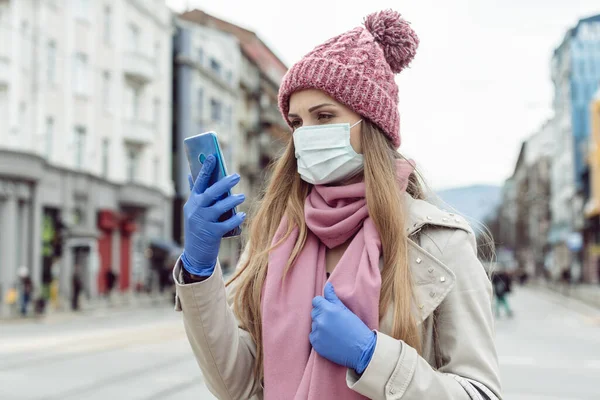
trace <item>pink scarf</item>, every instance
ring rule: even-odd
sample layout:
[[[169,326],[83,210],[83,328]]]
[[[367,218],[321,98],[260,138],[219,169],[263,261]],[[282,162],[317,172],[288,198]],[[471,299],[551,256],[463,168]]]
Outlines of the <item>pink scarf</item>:
[[[313,350],[310,343],[312,298],[322,294],[327,279],[325,261],[326,248],[335,248],[352,238],[351,242],[329,279],[343,303],[351,310],[371,329],[379,329],[379,300],[381,285],[379,265],[381,253],[381,243],[375,225],[369,217],[365,196],[365,184],[362,182],[341,187],[331,186],[314,186],[305,202],[305,218],[309,231],[305,245],[282,286],[283,273],[298,236],[297,228],[284,243],[270,253],[267,275],[262,295],[262,314],[264,361],[264,398],[268,400],[301,399],[364,399],[364,397],[348,388],[346,384],[346,369],[322,357]],[[406,190],[409,175],[414,169],[413,164],[399,160],[397,164],[398,183],[402,191]],[[273,240],[274,243],[283,236],[287,227],[287,220],[284,216]]]

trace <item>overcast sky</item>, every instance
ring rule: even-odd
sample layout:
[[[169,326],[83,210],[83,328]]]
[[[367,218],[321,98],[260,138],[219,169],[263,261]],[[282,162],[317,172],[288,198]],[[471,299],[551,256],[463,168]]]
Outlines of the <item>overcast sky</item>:
[[[549,67],[552,51],[560,42],[567,29],[575,25],[578,19],[600,13],[600,0],[414,0],[410,1],[374,0],[363,1],[321,0],[285,1],[275,0],[233,0],[203,1],[167,0],[173,8],[180,11],[187,4],[256,32],[289,67],[314,47],[329,38],[361,24],[364,16],[375,11],[392,8],[400,12],[411,24],[422,41],[411,67],[399,74],[402,153],[415,159],[429,184],[436,189],[475,184],[501,184],[512,173],[521,142],[538,128],[544,120],[551,116],[552,86]]]

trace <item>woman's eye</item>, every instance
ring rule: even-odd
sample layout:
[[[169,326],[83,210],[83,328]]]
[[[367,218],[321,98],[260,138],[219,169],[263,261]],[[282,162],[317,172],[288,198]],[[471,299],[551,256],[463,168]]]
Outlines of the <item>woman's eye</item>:
[[[290,122],[292,128],[299,128],[302,124],[301,125],[301,121],[298,120],[294,120]]]
[[[330,119],[333,118],[333,115],[329,114],[319,114],[318,116],[318,120],[321,121],[325,120],[325,121]]]

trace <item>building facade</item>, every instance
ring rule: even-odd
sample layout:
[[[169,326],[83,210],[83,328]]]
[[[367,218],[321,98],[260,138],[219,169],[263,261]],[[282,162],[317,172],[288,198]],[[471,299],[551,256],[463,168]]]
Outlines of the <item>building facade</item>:
[[[174,113],[175,134],[174,139],[174,168],[176,187],[176,200],[174,204],[174,236],[178,242],[183,243],[183,221],[182,208],[190,193],[188,181],[189,167],[183,144],[184,139],[200,133],[211,131],[217,134],[228,173],[239,171],[239,156],[245,149],[239,145],[241,137],[238,114],[240,98],[240,82],[241,60],[240,47],[236,37],[228,33],[176,18],[176,33],[174,39],[175,56],[174,61],[175,102]],[[234,260],[229,259],[239,250],[238,238],[223,240],[221,250],[221,262],[225,265],[230,265]],[[238,192],[237,186],[233,191]]]
[[[545,275],[545,264],[546,256],[549,251],[547,240],[551,224],[551,173],[552,157],[554,153],[555,137],[554,120],[550,119],[544,123],[540,129],[527,140],[526,160],[528,181],[527,202],[527,227],[529,235],[529,243],[531,251],[531,259],[527,272],[532,276]]]
[[[549,236],[550,243],[561,255],[559,269],[569,269],[576,280],[581,276],[581,265],[583,261],[583,233],[585,229],[584,206],[590,194],[589,181],[589,170],[586,162],[589,137],[589,105],[600,79],[600,37],[600,14],[589,18],[581,19],[576,26],[567,32],[562,42],[555,50],[552,58],[551,71],[554,88],[554,98],[553,105],[557,126],[557,147],[552,168],[552,226]]]
[[[268,166],[280,153],[289,140],[289,129],[278,111],[277,96],[280,82],[287,69],[283,63],[255,33],[210,15],[200,10],[192,10],[180,15],[181,25],[193,30],[192,26],[202,27],[201,31],[210,32],[220,37],[235,38],[237,45],[237,69],[234,73],[236,85],[236,99],[234,117],[235,135],[231,137],[231,146],[236,149],[232,154],[230,172],[238,171],[242,178],[234,191],[246,194],[246,201],[238,210],[249,212],[259,198],[269,173]],[[220,260],[225,268],[236,266],[241,251],[242,237],[224,239],[220,253]],[[181,222],[181,207],[188,195],[181,186],[180,204],[174,205],[174,219],[176,224]],[[187,174],[189,169],[186,162],[181,161],[179,165],[178,179]],[[181,226],[175,228],[175,237],[183,241]],[[180,79],[177,75],[184,67],[176,66],[176,80]],[[180,144],[183,132],[175,140]],[[179,113],[175,119],[177,125],[180,117]],[[243,230],[242,236],[249,230]],[[176,106],[183,107],[183,103]]]
[[[34,2],[11,0],[0,0],[0,172],[0,203],[2,235],[0,239],[0,284],[4,290],[15,283],[17,267],[24,265],[30,269],[34,285],[38,290],[58,279],[61,295],[68,296],[71,290],[71,278],[76,270],[83,281],[85,294],[92,297],[106,290],[104,275],[110,268],[118,274],[118,288],[125,292],[144,283],[146,273],[144,249],[149,238],[170,238],[171,228],[170,202],[173,191],[170,171],[171,163],[171,13],[162,1],[143,2],[134,0],[96,1],[75,0]],[[60,232],[62,251],[55,255],[48,246]]]

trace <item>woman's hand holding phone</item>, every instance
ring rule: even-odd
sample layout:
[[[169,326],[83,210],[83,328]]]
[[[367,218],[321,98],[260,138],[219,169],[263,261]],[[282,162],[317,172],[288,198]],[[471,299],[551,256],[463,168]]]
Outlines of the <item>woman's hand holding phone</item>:
[[[218,222],[220,216],[243,203],[245,199],[244,194],[232,195],[222,198],[226,194],[239,182],[240,176],[236,174],[226,176],[211,186],[207,186],[216,165],[216,158],[210,154],[206,159],[195,183],[189,175],[191,193],[183,208],[184,214],[184,232],[185,236],[184,251],[181,258],[184,267],[190,274],[198,276],[209,276],[213,273],[217,259],[221,240],[225,234],[241,225],[246,217],[246,213],[239,213],[224,222]]]

